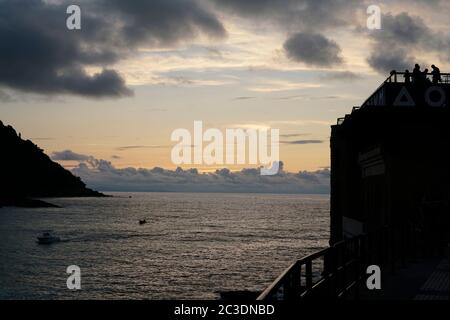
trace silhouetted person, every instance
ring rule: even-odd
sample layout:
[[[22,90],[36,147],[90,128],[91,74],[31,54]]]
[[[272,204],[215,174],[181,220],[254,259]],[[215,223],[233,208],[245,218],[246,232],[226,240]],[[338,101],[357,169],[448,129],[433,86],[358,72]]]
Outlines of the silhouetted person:
[[[406,71],[405,69],[404,75],[404,79],[405,81],[403,82],[407,83],[410,83],[411,81],[411,74],[408,69]]]
[[[412,73],[412,78],[413,82],[418,83],[422,82],[421,81],[422,71],[421,73],[420,66],[417,64],[416,63]]]
[[[433,64],[431,67],[434,70],[431,72],[432,76],[432,83],[436,84],[441,81],[441,78],[440,69]]]
[[[429,82],[429,80],[427,76],[428,72],[428,69],[425,69],[422,73],[421,79],[423,83],[425,83]]]
[[[392,77],[394,80],[394,82],[397,82],[397,74],[396,70],[392,70],[390,73],[389,82],[392,82]]]

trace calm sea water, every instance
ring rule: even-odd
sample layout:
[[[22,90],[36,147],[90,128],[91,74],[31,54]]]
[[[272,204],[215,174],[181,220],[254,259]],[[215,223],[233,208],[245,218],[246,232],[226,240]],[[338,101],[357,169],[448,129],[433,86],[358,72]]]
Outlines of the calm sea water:
[[[64,208],[38,209],[0,208],[0,299],[217,299],[221,291],[245,290],[260,291],[273,281],[293,260],[326,246],[329,234],[329,197],[316,195],[220,194],[167,193],[116,193],[114,198],[90,198],[48,199]],[[78,265],[81,269],[82,289],[75,291],[66,289],[66,269],[68,265]],[[44,229],[52,229],[62,238],[62,242],[46,246],[35,244],[36,236]],[[137,220],[147,218],[148,224],[139,225]]]

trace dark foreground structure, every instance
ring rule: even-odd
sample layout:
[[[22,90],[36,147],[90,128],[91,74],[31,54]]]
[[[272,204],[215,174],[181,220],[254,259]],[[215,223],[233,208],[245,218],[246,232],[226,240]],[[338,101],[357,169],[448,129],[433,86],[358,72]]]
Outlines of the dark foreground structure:
[[[372,232],[384,227],[404,227],[420,229],[429,241],[433,235],[442,237],[442,242],[446,244],[449,229],[450,168],[450,83],[430,84],[401,83],[392,81],[392,75],[360,108],[356,107],[351,114],[338,120],[337,125],[332,126],[331,141],[331,233],[330,244],[359,235]]]
[[[389,274],[407,273],[408,266],[416,265],[415,274],[424,282],[447,250],[447,245],[450,239],[450,151],[450,74],[442,74],[442,82],[435,84],[427,81],[419,83],[405,83],[399,81],[402,74],[394,73],[359,107],[354,107],[351,113],[340,119],[331,128],[331,214],[330,247],[294,263],[268,288],[260,295],[258,299],[296,299],[318,297],[356,297],[371,298],[365,287],[367,275],[366,270],[369,265],[378,265],[391,288],[395,281],[402,283],[399,277],[389,283]],[[450,268],[442,276],[449,286],[446,296],[450,298]],[[406,295],[391,298],[415,297],[415,293],[411,292]],[[383,298],[383,290],[376,293],[378,298]],[[426,264],[427,261],[436,261],[436,264]]]

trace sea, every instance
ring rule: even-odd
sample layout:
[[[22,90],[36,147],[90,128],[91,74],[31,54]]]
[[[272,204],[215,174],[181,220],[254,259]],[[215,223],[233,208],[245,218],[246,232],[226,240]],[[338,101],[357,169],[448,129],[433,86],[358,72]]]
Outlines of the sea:
[[[201,193],[112,193],[113,197],[103,198],[61,198],[44,200],[62,207],[29,209],[8,207],[0,208],[0,299],[220,299],[220,292],[243,291],[259,292],[269,285],[281,272],[297,259],[327,246],[329,237],[329,195]],[[52,230],[62,241],[43,246],[36,243],[36,237],[45,230]],[[78,266],[80,271],[80,289],[69,289],[67,283],[72,274],[67,272],[69,266]],[[141,225],[138,221],[144,219],[148,222]]]

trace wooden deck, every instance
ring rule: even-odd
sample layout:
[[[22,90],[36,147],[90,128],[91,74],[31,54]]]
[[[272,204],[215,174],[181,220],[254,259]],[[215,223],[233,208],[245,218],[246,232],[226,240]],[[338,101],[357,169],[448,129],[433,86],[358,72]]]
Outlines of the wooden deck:
[[[438,241],[433,242],[425,241],[414,227],[403,226],[395,228],[382,228],[378,231],[344,240],[304,258],[296,261],[289,267],[269,286],[260,294],[257,300],[304,300],[330,298],[357,300],[450,300],[450,246]],[[366,270],[369,265],[376,265],[380,267],[381,273],[381,289],[369,290],[366,285],[367,274]]]
[[[420,289],[420,292],[415,296],[415,300],[450,300],[450,251],[445,258],[437,265],[435,269]]]
[[[394,274],[389,271],[382,272],[382,286],[381,290],[368,290],[363,282],[360,287],[360,300],[450,300],[450,251],[449,249],[445,258],[423,258],[413,263],[409,263],[407,267],[397,270]]]

